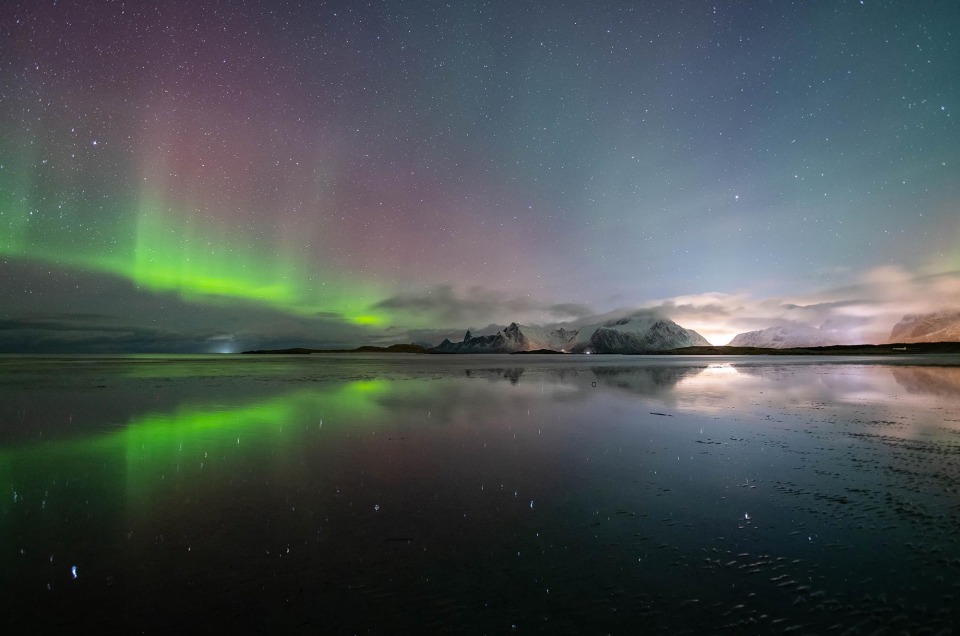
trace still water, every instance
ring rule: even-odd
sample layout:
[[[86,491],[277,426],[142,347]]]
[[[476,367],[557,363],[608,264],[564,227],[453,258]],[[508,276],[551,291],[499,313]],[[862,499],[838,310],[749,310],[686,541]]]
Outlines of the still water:
[[[235,356],[56,358],[0,357],[0,625],[4,633],[87,631],[137,633],[208,631],[331,633],[828,633],[863,632],[956,633],[960,615],[960,358],[945,356],[890,359],[571,356],[316,356]]]

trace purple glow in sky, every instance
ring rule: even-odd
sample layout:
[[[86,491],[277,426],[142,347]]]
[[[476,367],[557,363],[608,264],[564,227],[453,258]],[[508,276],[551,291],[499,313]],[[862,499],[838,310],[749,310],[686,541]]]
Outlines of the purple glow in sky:
[[[790,319],[817,326],[826,319],[845,320],[864,341],[881,338],[902,314],[960,304],[960,5],[954,2],[731,3],[515,2],[6,2],[0,10],[0,351],[221,351],[241,348],[433,341],[494,323],[583,323],[604,315],[654,307],[720,345],[737,333]]]

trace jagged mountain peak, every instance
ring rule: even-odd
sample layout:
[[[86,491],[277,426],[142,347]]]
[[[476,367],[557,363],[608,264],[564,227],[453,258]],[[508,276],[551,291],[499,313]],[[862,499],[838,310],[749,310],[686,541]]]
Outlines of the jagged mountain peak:
[[[513,322],[492,336],[472,336],[468,330],[462,343],[452,343],[446,341],[437,347],[435,351],[453,353],[502,353],[548,349],[557,351],[603,353],[639,353],[692,346],[706,346],[710,344],[700,334],[686,329],[667,319],[650,316],[631,316],[617,319],[576,329],[550,328],[523,325]]]

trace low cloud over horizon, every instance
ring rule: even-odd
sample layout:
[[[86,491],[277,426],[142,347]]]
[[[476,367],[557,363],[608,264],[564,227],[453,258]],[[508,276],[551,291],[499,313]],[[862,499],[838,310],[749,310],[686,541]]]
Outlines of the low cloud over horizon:
[[[714,345],[725,345],[737,334],[780,325],[800,324],[817,328],[825,325],[853,343],[881,343],[887,341],[893,326],[907,314],[919,314],[960,307],[960,271],[912,274],[899,266],[883,266],[866,271],[851,284],[796,295],[764,298],[756,298],[745,292],[733,293],[714,292],[665,298],[594,314],[586,305],[572,305],[569,318],[563,320],[557,308],[561,305],[540,304],[524,299],[508,299],[493,303],[491,292],[484,292],[485,303],[474,303],[470,298],[457,295],[447,286],[435,298],[443,298],[443,303],[411,302],[408,307],[416,306],[421,315],[433,316],[440,322],[449,317],[461,317],[461,326],[439,329],[410,330],[413,340],[435,344],[444,338],[458,341],[466,330],[479,334],[492,333],[510,322],[541,326],[574,328],[643,313],[653,312],[698,332]],[[488,319],[495,310],[515,317],[498,320]]]
[[[59,289],[50,278],[37,277],[32,266],[5,264],[0,269],[9,281],[28,274],[33,285],[28,289],[11,285],[0,296],[0,352],[234,352],[248,349],[302,346],[317,348],[349,348],[365,344],[417,343],[435,345],[446,338],[459,342],[467,329],[477,334],[493,333],[511,322],[550,327],[574,328],[643,313],[661,315],[701,334],[714,345],[726,345],[736,334],[783,324],[826,325],[852,343],[877,343],[886,341],[893,326],[906,315],[960,307],[960,271],[912,274],[903,267],[885,266],[868,270],[847,285],[787,296],[757,298],[746,292],[733,293],[713,292],[658,299],[597,313],[586,304],[544,302],[475,285],[461,292],[446,284],[406,294],[395,294],[375,303],[370,309],[387,310],[396,318],[390,325],[361,325],[333,312],[317,312],[310,316],[294,315],[247,301],[197,304],[172,295],[134,289],[124,279],[91,273],[72,273],[75,285]],[[63,311],[65,304],[75,311]]]
[[[850,343],[877,343],[886,342],[894,325],[906,315],[960,308],[960,271],[912,274],[902,267],[884,266],[866,271],[852,284],[788,296],[757,298],[747,293],[709,293],[669,298],[638,305],[638,309],[657,311],[685,327],[696,330],[713,344],[725,345],[737,334],[779,325],[800,324],[818,328],[824,325],[844,335]]]

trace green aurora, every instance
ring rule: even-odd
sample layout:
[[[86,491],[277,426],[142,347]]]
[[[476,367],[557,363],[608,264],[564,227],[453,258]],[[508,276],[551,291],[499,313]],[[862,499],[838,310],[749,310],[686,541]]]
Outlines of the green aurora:
[[[387,321],[384,312],[370,310],[378,297],[375,285],[358,285],[326,271],[321,275],[310,270],[304,261],[274,239],[265,246],[254,236],[247,236],[214,217],[204,217],[188,207],[176,206],[159,194],[146,192],[135,196],[113,197],[104,193],[99,209],[91,209],[98,203],[89,196],[63,199],[62,193],[75,190],[57,181],[64,178],[55,172],[44,176],[56,185],[31,177],[26,166],[13,165],[0,172],[0,255],[28,261],[118,276],[129,280],[140,289],[155,292],[174,292],[187,302],[221,304],[232,301],[250,301],[296,315],[335,314],[357,325],[379,325]],[[43,214],[33,212],[44,208]]]

